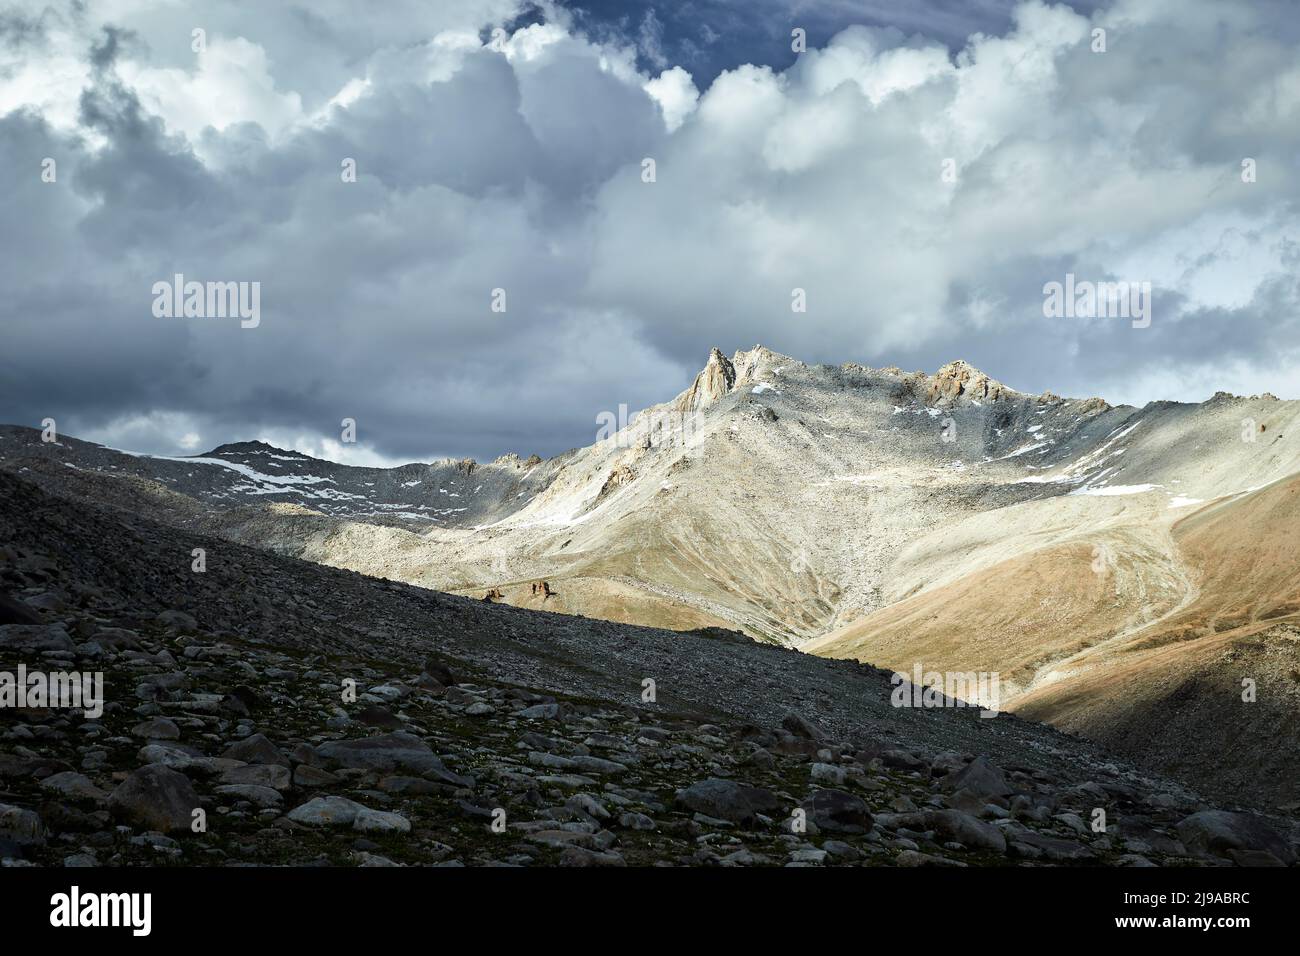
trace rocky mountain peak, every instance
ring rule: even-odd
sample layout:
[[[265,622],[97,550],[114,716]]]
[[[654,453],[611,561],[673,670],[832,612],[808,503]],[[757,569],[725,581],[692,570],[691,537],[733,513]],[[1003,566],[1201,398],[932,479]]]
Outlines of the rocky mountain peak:
[[[736,370],[733,363],[715,346],[711,351],[706,365],[697,376],[693,384],[675,400],[674,407],[677,411],[686,412],[698,411],[715,403],[734,388],[736,381]]]
[[[980,401],[996,401],[1016,395],[1015,391],[988,376],[980,370],[962,360],[958,359],[945,365],[928,378],[925,396],[927,404],[955,401],[961,399]]]
[[[304,458],[308,457],[295,452],[283,449],[259,440],[225,443],[208,452],[205,457],[219,457],[225,455],[246,455],[252,453],[271,453],[279,455],[291,455]]]
[[[736,370],[737,382],[741,384],[758,378],[766,372],[778,372],[787,367],[802,366],[802,363],[790,357],[776,352],[757,343],[753,348],[747,351],[737,351],[731,360]]]

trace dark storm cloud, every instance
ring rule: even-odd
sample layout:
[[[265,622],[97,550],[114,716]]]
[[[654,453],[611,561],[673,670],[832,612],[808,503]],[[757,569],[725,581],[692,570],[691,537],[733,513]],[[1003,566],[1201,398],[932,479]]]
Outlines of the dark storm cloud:
[[[232,127],[220,140],[238,139],[231,165],[208,167],[140,103],[113,68],[124,34],[114,30],[95,40],[91,83],[80,95],[80,123],[104,142],[92,150],[21,112],[0,119],[0,164],[30,165],[33,153],[60,157],[60,184],[16,184],[6,204],[46,230],[45,242],[19,244],[5,269],[21,296],[10,305],[24,320],[9,332],[0,397],[6,418],[29,422],[52,414],[73,430],[104,429],[134,413],[175,412],[222,439],[275,428],[330,435],[343,417],[357,418],[363,440],[391,457],[553,451],[591,439],[597,411],[629,397],[651,399],[663,385],[663,362],[624,345],[632,335],[614,319],[588,325],[555,304],[574,299],[581,284],[582,241],[571,205],[620,164],[633,161],[663,130],[652,100],[594,69],[594,57],[559,56],[522,83],[498,52],[472,51],[444,83],[420,82],[421,67],[398,56],[378,71],[385,79],[375,95],[337,110],[332,123],[305,128],[272,148],[255,127]],[[266,320],[258,329],[241,330],[232,323],[159,320],[150,314],[152,284],[178,272],[193,280],[260,281]],[[506,288],[508,312],[489,312],[491,289]],[[358,183],[341,183],[340,161],[357,159]],[[589,354],[609,349],[610,361],[592,367]],[[535,396],[539,384],[551,392],[544,403]]]

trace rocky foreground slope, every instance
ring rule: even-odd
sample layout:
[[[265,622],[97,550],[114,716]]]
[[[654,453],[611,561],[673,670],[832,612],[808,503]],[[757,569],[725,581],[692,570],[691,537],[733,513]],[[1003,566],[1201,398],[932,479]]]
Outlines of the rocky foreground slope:
[[[974,710],[894,708],[887,674],[856,663],[822,660],[721,632],[675,633],[523,610],[446,595],[285,558],[49,495],[28,482],[0,472],[0,671],[102,671],[106,699],[99,719],[59,708],[0,709],[0,856],[6,865],[402,864],[1035,865],[1291,864],[1296,859],[1296,822],[1210,806],[1186,788],[1108,760],[1088,744],[1007,715],[983,719]],[[193,572],[193,549],[206,549],[206,571]]]

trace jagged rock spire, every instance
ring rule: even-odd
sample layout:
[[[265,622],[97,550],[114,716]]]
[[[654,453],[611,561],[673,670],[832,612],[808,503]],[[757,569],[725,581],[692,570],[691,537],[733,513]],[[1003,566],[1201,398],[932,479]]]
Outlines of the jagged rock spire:
[[[711,350],[708,362],[698,375],[690,388],[678,396],[674,404],[676,410],[684,412],[698,411],[715,403],[735,386],[736,378],[736,371],[731,361],[723,355],[717,347]]]

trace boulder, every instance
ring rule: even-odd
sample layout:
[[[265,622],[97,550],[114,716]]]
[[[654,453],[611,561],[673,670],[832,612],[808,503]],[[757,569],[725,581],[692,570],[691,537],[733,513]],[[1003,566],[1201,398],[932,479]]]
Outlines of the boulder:
[[[7,842],[22,846],[36,846],[45,843],[45,828],[39,815],[32,810],[0,803],[0,842]]]
[[[101,803],[107,799],[108,793],[96,786],[87,776],[76,772],[67,771],[53,774],[42,780],[40,784],[42,788],[59,794],[69,800]]]
[[[150,740],[178,740],[181,735],[180,729],[175,722],[165,717],[156,717],[137,724],[132,728],[131,733],[135,736]]]
[[[890,748],[882,751],[879,755],[882,763],[888,768],[903,770],[922,770],[926,763],[908,751],[896,748]]]
[[[316,754],[327,762],[343,767],[387,771],[405,769],[423,773],[443,770],[444,766],[440,758],[434,754],[425,741],[411,733],[401,731],[372,737],[322,743],[316,747]]]
[[[294,769],[292,780],[295,786],[307,788],[328,787],[339,783],[340,777],[327,771],[305,764],[301,764]]]
[[[220,779],[220,783],[226,785],[243,785],[269,788],[276,790],[285,790],[290,787],[291,775],[288,767],[270,764],[249,764],[225,770]]]
[[[49,625],[33,625],[12,624],[0,626],[0,650],[12,652],[37,653],[48,651],[59,651],[71,653],[75,651],[75,644],[61,624]]]
[[[556,703],[541,703],[523,709],[518,712],[519,717],[527,719],[554,719],[558,716],[559,708]]]
[[[940,788],[950,791],[964,789],[977,796],[985,798],[1007,796],[1013,792],[1002,771],[981,755],[962,769],[948,775],[940,781]]]
[[[359,812],[368,809],[354,801],[340,796],[325,796],[315,798],[291,810],[287,815],[289,820],[308,826],[350,826],[356,818]]]
[[[801,805],[808,817],[820,830],[833,832],[860,833],[870,830],[874,820],[866,804],[861,798],[842,791],[831,789],[822,789],[813,792]]]
[[[390,833],[402,833],[409,832],[411,828],[410,822],[400,814],[361,807],[355,816],[352,825],[354,830],[365,832]]]
[[[138,752],[137,756],[143,763],[161,765],[177,770],[183,770],[197,774],[206,774],[215,772],[217,768],[216,760],[203,755],[194,748],[172,743],[153,742],[144,746]]]
[[[1010,855],[1031,859],[1044,858],[1049,861],[1057,863],[1087,863],[1096,860],[1096,854],[1092,849],[1077,841],[1047,835],[1034,831],[1027,830],[1016,832],[1011,838]]]
[[[824,735],[820,729],[799,714],[792,711],[786,714],[782,721],[782,727],[794,736],[811,740],[824,740]]]
[[[195,630],[197,626],[197,621],[191,614],[175,609],[159,612],[154,619],[165,627],[174,628],[180,630]]]
[[[371,704],[361,708],[356,715],[357,720],[365,725],[391,730],[399,730],[405,728],[405,722],[391,711],[383,706]]]
[[[42,625],[42,619],[36,611],[21,601],[13,599],[6,594],[0,592],[0,625]]]
[[[190,831],[194,810],[200,806],[200,800],[189,781],[184,775],[161,764],[151,764],[133,771],[109,796],[109,807],[114,817],[143,829],[156,830],[164,833]]]
[[[1204,856],[1230,857],[1230,851],[1265,851],[1288,865],[1296,861],[1296,854],[1287,841],[1262,819],[1252,814],[1213,810],[1207,810],[1190,815],[1177,824],[1177,832],[1184,845],[1192,852]]]
[[[258,733],[237,742],[226,749],[223,756],[250,764],[272,765],[290,767],[290,760],[264,734]]]
[[[458,682],[457,677],[453,670],[445,663],[436,657],[431,657],[424,662],[424,673],[431,677],[444,687],[455,686]]]
[[[957,810],[948,809],[931,811],[925,814],[925,825],[950,840],[960,843],[969,848],[987,850],[1000,854],[1005,852],[1007,847],[1006,839],[997,827]]]
[[[771,791],[719,778],[709,778],[692,785],[676,793],[676,802],[690,810],[711,817],[747,826],[754,824],[758,813],[769,812],[778,806],[778,800]]]

